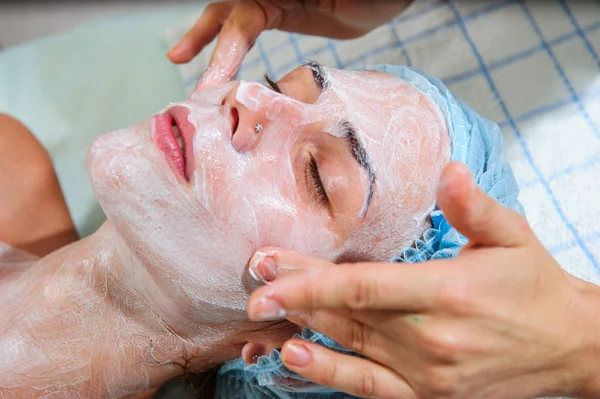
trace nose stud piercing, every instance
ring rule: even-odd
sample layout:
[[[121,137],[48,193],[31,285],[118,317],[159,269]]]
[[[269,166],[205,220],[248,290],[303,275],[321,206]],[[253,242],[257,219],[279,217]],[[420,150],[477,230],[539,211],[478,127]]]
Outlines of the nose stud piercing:
[[[256,133],[260,133],[261,132],[263,128],[262,124],[258,123],[257,123],[254,128],[256,132]]]

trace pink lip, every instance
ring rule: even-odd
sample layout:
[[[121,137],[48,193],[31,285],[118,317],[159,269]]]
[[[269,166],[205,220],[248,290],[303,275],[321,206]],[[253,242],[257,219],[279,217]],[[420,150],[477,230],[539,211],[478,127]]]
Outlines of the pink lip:
[[[194,136],[196,131],[194,127],[188,120],[188,112],[187,108],[181,107],[175,107],[170,109],[165,113],[154,116],[154,124],[155,128],[154,137],[158,148],[163,152],[170,167],[178,177],[186,182],[189,182],[194,170],[195,165],[192,145]],[[181,136],[183,144],[183,152],[180,148],[176,139],[173,125],[177,126]]]
[[[153,116],[155,129],[154,136],[157,146],[165,155],[168,164],[178,177],[184,180],[187,180],[185,174],[185,161],[182,153],[176,140],[172,125],[173,118],[167,114],[161,114]]]

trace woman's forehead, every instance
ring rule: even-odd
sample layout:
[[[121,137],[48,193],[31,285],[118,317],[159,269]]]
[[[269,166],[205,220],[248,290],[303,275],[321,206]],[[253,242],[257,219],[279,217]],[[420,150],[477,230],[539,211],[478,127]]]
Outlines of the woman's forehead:
[[[391,188],[402,182],[406,183],[412,180],[411,176],[415,174],[428,176],[433,173],[425,163],[427,159],[439,159],[439,152],[447,132],[442,112],[434,101],[411,84],[395,76],[376,71],[347,71],[331,70],[332,82],[331,88],[338,100],[344,103],[345,112],[349,121],[356,127],[357,135],[362,142],[378,174],[378,180]]]
[[[407,123],[418,130],[419,126],[425,126],[429,124],[438,124],[442,116],[436,104],[426,95],[409,83],[395,76],[377,71],[348,71],[331,69],[330,73],[332,78],[330,89],[338,100],[343,104],[348,118],[365,135],[365,139],[382,144],[384,140],[395,138],[400,139],[396,133],[406,127]]]
[[[318,101],[312,105],[322,111],[325,118],[342,119],[347,120],[354,127],[358,137],[372,156],[375,163],[388,162],[393,158],[402,157],[399,152],[411,151],[411,147],[420,145],[419,136],[435,134],[431,131],[443,131],[445,123],[439,107],[425,94],[408,82],[398,77],[383,72],[371,70],[341,70],[333,68],[322,67],[329,80]],[[313,69],[309,65],[296,68],[279,80],[283,84],[292,82],[299,83],[303,91],[316,89],[306,83],[313,81]],[[335,135],[341,132],[330,132]],[[426,130],[430,134],[423,134]]]

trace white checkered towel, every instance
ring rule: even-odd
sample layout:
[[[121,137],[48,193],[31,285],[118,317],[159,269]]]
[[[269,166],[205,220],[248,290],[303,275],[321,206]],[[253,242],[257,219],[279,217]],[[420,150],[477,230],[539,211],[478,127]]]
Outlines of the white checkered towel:
[[[415,2],[404,14],[360,39],[342,41],[270,31],[263,34],[245,60],[239,78],[261,81],[264,71],[277,78],[310,58],[334,67],[343,68],[378,63],[406,64],[418,68],[443,80],[453,92],[485,116],[499,123],[504,132],[506,157],[514,169],[522,190],[520,198],[526,209],[528,218],[540,238],[566,270],[585,280],[600,283],[600,186],[596,185],[594,176],[600,175],[600,2],[534,1],[436,1],[423,0]],[[180,73],[189,93],[193,89],[206,65],[214,44],[192,63],[180,67]],[[191,22],[167,31],[167,44],[174,44],[190,26]]]

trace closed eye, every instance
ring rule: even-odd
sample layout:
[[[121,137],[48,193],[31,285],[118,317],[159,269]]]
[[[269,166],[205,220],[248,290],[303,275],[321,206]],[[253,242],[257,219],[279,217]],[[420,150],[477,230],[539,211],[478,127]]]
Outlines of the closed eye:
[[[307,190],[309,194],[314,201],[318,203],[325,208],[329,208],[330,201],[328,197],[320,175],[317,163],[315,159],[311,153],[310,158],[305,171],[305,177],[307,186]]]
[[[329,75],[320,63],[311,60],[303,64],[303,66],[307,67],[312,70],[314,82],[319,86],[321,90],[327,89],[330,85],[330,79]]]
[[[276,92],[281,94],[281,91],[279,87],[276,82],[272,80],[266,72],[264,73],[264,77],[267,82],[272,89]]]

